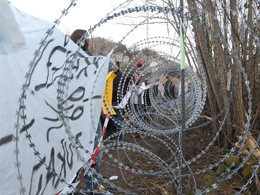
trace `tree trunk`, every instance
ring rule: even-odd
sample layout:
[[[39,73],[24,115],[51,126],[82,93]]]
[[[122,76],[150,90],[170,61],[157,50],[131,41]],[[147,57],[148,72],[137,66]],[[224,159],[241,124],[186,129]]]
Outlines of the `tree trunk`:
[[[233,140],[234,139],[235,139],[237,134],[241,134],[243,132],[240,130],[244,128],[244,107],[242,97],[242,78],[241,71],[236,61],[234,61],[234,69],[239,69],[237,70],[239,71],[234,73],[237,74],[237,85],[236,83],[233,99],[233,116],[234,120],[233,123],[237,125],[236,126],[232,133]],[[238,33],[238,17],[231,12],[230,14],[231,22],[231,32],[233,39],[234,43],[233,47],[237,52],[238,57],[240,60],[240,49]],[[237,11],[236,3],[234,0],[230,0],[230,4],[231,10]]]
[[[226,78],[228,66],[229,64],[224,52],[221,44],[219,40],[214,36],[212,36],[214,51],[214,60],[216,65],[216,69],[218,69],[218,76],[220,81],[219,92],[220,97],[223,101],[223,105],[227,105],[228,99],[228,94],[226,84],[227,84],[227,80]],[[230,140],[232,140],[231,129],[232,128],[230,110],[227,110],[228,114],[226,119],[225,124],[223,127],[223,131],[227,136]],[[209,15],[212,29],[214,31],[221,36],[219,37],[224,40],[224,37],[221,31],[220,25],[219,25],[218,21],[212,19],[212,16]],[[216,14],[212,1],[207,0],[204,5],[206,10],[213,15],[217,15]],[[221,116],[221,121],[223,121],[225,116]],[[224,106],[220,108],[218,109],[220,110],[224,108]],[[228,146],[231,147],[231,145]]]
[[[215,58],[217,65],[215,68],[213,60],[214,59],[210,58],[211,55],[208,50],[206,41],[205,36],[206,38],[204,30],[200,24],[193,22],[194,33],[195,33],[196,44],[199,54],[201,57],[204,68],[206,73],[208,84],[208,91],[209,101],[211,112],[212,117],[215,117],[217,113],[224,108],[224,104],[228,101],[226,89],[226,82],[225,78],[226,74],[223,67],[225,63],[222,61],[225,57],[223,50],[218,40],[213,39],[216,45],[215,52]],[[218,143],[220,147],[225,146],[224,137],[221,133],[218,139]],[[219,87],[217,83],[218,77],[216,74],[216,68],[219,72],[221,86]],[[191,9],[190,11],[194,17],[198,17],[198,13],[197,13],[196,9]],[[196,7],[195,2],[191,0],[187,0],[190,7]],[[218,125],[215,120],[212,127],[216,133]],[[230,129],[230,124],[226,123],[225,130]],[[220,28],[217,23],[213,25],[216,30]],[[230,115],[228,115],[228,121],[232,121]],[[223,116],[221,116],[221,121],[223,121]],[[220,30],[219,31],[220,35],[221,34]]]

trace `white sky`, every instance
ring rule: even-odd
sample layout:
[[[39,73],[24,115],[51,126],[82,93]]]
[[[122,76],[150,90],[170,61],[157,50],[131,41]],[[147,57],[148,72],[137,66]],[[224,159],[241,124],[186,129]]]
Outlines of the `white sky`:
[[[60,25],[57,27],[65,33],[71,34],[75,29],[89,29],[90,26],[94,26],[96,24],[111,11],[117,6],[121,3],[125,2],[125,0],[78,0],[76,6],[71,8],[68,15],[62,19]],[[61,15],[61,11],[65,8],[67,8],[70,3],[70,0],[8,0],[19,9],[32,15],[46,20],[50,22],[54,22]],[[128,23],[132,21],[132,18],[120,17],[117,19],[105,24],[101,25],[101,27],[96,29],[92,35],[94,37],[98,36],[110,39],[116,42],[120,41],[134,26],[125,25],[121,25],[118,23]],[[134,43],[141,40],[146,38],[148,34],[148,36],[167,36],[168,30],[165,24],[160,25],[158,24],[154,25],[149,25],[147,32],[147,24],[140,27],[133,33],[129,36],[127,36],[126,40],[121,43],[125,44],[128,47]],[[169,53],[169,46],[166,46],[168,51]],[[139,2],[145,2],[143,1],[136,1]],[[144,16],[147,13],[143,13]]]
[[[97,23],[109,12],[113,9],[113,7],[121,2],[124,2],[124,0],[78,0],[75,7],[70,8],[68,15],[61,20],[61,24],[58,27],[65,33],[69,28],[71,33],[76,29],[80,28],[81,29],[87,29]],[[54,22],[61,14],[61,11],[65,8],[70,4],[70,0],[10,0],[12,4],[13,4],[19,9],[34,16],[41,18],[50,22]],[[105,38],[113,37],[113,35],[109,35],[104,32],[99,36],[103,35],[107,36]]]

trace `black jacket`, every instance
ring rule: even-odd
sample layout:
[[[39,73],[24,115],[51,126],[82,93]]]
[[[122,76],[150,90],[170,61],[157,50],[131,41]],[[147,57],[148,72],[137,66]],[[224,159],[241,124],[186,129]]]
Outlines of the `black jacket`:
[[[174,91],[175,87],[172,82],[171,80],[167,80],[164,84],[164,94],[165,98],[174,98]]]
[[[117,75],[116,76],[113,81],[113,91],[112,98],[112,102],[116,102],[117,100],[117,95],[119,83],[121,79],[122,75],[122,73],[118,68],[117,72],[113,72]]]

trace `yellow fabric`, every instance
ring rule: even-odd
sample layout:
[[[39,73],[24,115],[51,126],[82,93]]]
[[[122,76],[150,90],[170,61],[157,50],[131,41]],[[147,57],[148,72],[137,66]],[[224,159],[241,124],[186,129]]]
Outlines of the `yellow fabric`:
[[[104,95],[104,99],[102,105],[103,113],[106,114],[107,114],[107,112],[109,108],[112,104],[113,85],[113,81],[116,76],[117,75],[112,72],[114,71],[112,71],[108,73],[106,80],[106,85]],[[116,111],[115,113],[114,109],[111,109],[111,115],[116,115]]]
[[[105,190],[101,188],[96,188],[95,187],[94,192],[105,192]]]

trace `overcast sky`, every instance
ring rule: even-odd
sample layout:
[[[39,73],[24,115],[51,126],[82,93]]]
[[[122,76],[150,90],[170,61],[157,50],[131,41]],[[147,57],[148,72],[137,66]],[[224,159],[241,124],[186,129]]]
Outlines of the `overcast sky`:
[[[71,8],[67,16],[63,18],[61,24],[57,27],[61,30],[66,33],[72,33],[76,29],[89,29],[90,26],[94,26],[96,24],[111,11],[115,7],[122,3],[126,0],[78,0],[76,6]],[[21,10],[32,15],[46,20],[52,22],[61,15],[61,11],[65,8],[70,4],[70,0],[11,0],[11,3]],[[99,36],[117,41],[121,40],[122,37],[133,27],[129,27],[120,25],[115,21],[102,25],[102,28],[96,30],[92,36]]]
[[[125,0],[78,0],[76,6],[71,8],[68,15],[62,19],[61,24],[57,27],[65,33],[71,34],[75,29],[89,29],[89,27],[95,25],[111,11],[121,3],[125,2]],[[17,8],[25,12],[51,22],[53,22],[60,16],[63,9],[68,7],[70,0],[10,0]],[[135,15],[131,14],[130,16],[126,17],[120,17],[112,21],[105,24],[101,25],[101,27],[96,29],[92,35],[94,37],[100,36],[105,38],[110,39],[116,42],[120,41],[134,26],[130,25],[126,25],[126,23],[130,23],[134,20],[136,24],[145,18],[135,18]],[[128,47],[137,42],[151,36],[166,36],[169,31],[166,24],[158,24],[154,25],[149,25],[149,27],[146,25],[139,26],[137,30],[130,34],[122,43]],[[166,52],[172,51],[169,46],[165,46],[167,47]],[[144,17],[149,13],[142,13]],[[135,1],[139,3],[144,1]]]

